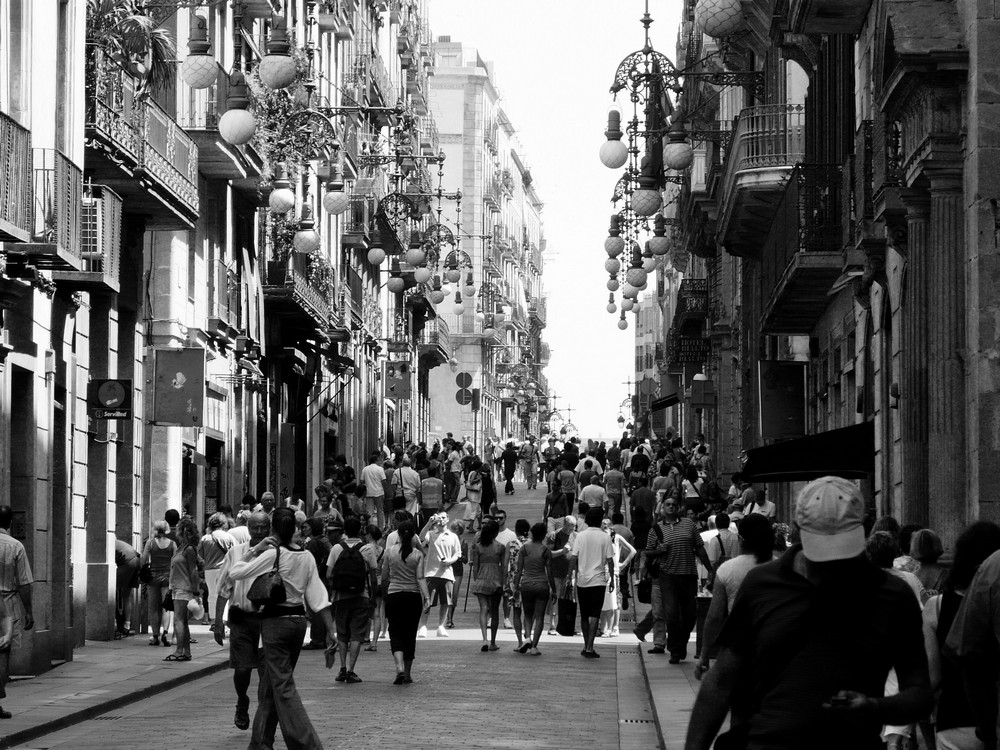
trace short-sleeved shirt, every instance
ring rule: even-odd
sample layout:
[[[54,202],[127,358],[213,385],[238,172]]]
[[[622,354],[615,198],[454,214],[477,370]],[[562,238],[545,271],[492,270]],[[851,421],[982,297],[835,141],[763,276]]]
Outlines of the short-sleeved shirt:
[[[673,524],[663,521],[658,523],[662,540],[668,543],[668,550],[659,557],[659,566],[661,574],[674,575],[697,575],[695,550],[703,548],[704,542],[694,523],[689,518],[678,518]],[[655,528],[651,528],[646,543],[646,550],[654,550],[662,541],[657,537]]]
[[[600,528],[588,527],[577,534],[570,557],[577,559],[577,587],[607,586],[608,582],[608,560],[614,560],[615,554],[610,535],[606,534]]]
[[[443,501],[443,481],[435,477],[430,477],[421,481],[421,492],[422,504],[425,509],[434,509],[442,507]]]
[[[530,588],[547,587],[549,579],[545,569],[551,570],[551,550],[543,544],[531,542],[522,545],[519,551],[520,562],[522,570],[520,581],[521,588]]]
[[[286,594],[285,605],[290,606],[306,604],[311,612],[318,612],[330,606],[328,594],[319,576],[315,561],[311,553],[298,549],[291,549],[282,545],[279,553],[273,548],[266,550],[253,560],[247,561],[238,560],[232,564],[228,576],[234,581],[252,581],[259,576],[270,571],[274,567],[276,554],[278,556],[278,571],[282,578]]]
[[[224,558],[220,573],[218,596],[229,600],[229,605],[247,612],[252,612],[254,608],[246,597],[254,579],[234,580],[230,574],[234,563],[241,560],[246,553],[250,546],[249,542],[236,544],[228,550]],[[211,605],[214,610],[215,603],[213,601]]]
[[[656,499],[656,495],[649,489],[641,486],[632,492],[630,501],[632,508],[640,508],[644,509],[647,519],[652,519],[654,506]]]
[[[226,531],[218,529],[203,536],[200,540],[198,548],[198,554],[203,559],[204,570],[215,570],[221,568],[226,553],[235,543],[233,537]]]
[[[425,541],[427,556],[425,567],[426,578],[440,578],[446,580],[454,581],[455,577],[452,565],[441,561],[454,558],[460,559],[462,551],[460,538],[448,529],[444,529],[439,532],[429,531],[426,536]]]
[[[891,666],[902,672],[927,667],[919,605],[907,585],[861,558],[844,562],[852,568],[843,575],[847,585],[835,590],[813,584],[793,568],[802,545],[794,545],[778,560],[754,567],[747,574],[716,643],[746,660],[750,684],[757,684],[775,663],[783,666],[779,679],[768,678],[760,707],[750,720],[749,750],[796,750],[800,748],[877,750],[885,747],[880,738],[881,725],[875,717],[849,722],[821,705],[840,690],[853,690],[872,697],[882,697],[886,678]],[[781,658],[791,649],[795,652],[791,661]]]
[[[606,492],[610,496],[619,498],[623,495],[624,485],[624,474],[620,471],[613,469],[609,469],[604,476],[604,484]]]
[[[609,500],[603,487],[599,485],[588,485],[583,487],[580,493],[579,501],[588,503],[591,508],[600,508]]]
[[[569,570],[569,555],[551,556],[551,569],[553,578],[563,578],[567,577]],[[550,543],[551,552],[562,550],[568,543],[572,546],[574,539],[575,532],[568,532],[564,530],[560,530],[554,536]]]
[[[562,492],[566,494],[575,494],[576,490],[576,477],[574,473],[567,469],[565,469],[558,473],[558,478]]]
[[[373,497],[383,497],[385,493],[383,482],[386,481],[386,474],[382,467],[377,464],[373,463],[365,466],[361,472],[361,478],[365,485],[367,495]]]
[[[7,531],[0,529],[0,593],[9,593],[16,592],[20,586],[26,586],[33,583],[32,575],[26,552],[23,544],[9,535]]]
[[[348,538],[332,546],[327,561],[327,581],[332,584],[334,579],[333,570],[337,560],[344,549],[344,544],[353,549],[357,544],[362,544],[360,553],[366,564],[366,569],[369,574],[379,570],[379,563],[376,550],[370,545],[361,543],[361,540]],[[334,602],[361,597],[367,599],[370,595],[367,586],[359,592],[332,590],[332,601]]]

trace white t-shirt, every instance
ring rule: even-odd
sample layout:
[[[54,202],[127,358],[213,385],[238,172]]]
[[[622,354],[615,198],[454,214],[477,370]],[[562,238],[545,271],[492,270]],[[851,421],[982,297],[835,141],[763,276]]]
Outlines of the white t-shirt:
[[[286,605],[306,604],[312,612],[318,612],[331,605],[328,594],[318,574],[314,557],[311,553],[299,550],[294,551],[282,546],[278,560],[278,570],[286,588]],[[248,580],[252,582],[255,578],[271,570],[274,566],[276,552],[273,548],[267,550],[251,561],[237,561],[233,562],[228,575],[233,581]]]
[[[574,540],[570,557],[577,559],[577,587],[607,586],[608,574],[607,560],[614,560],[615,555],[610,536],[598,528],[592,528],[588,527],[579,532]]]
[[[427,556],[425,563],[425,577],[430,578],[440,578],[446,580],[454,581],[453,563],[443,563],[442,560],[451,560],[461,558],[461,541],[457,535],[446,528],[439,532],[428,531],[425,538]]]
[[[742,583],[748,572],[759,564],[754,554],[742,554],[723,563],[716,572],[715,585],[716,589],[720,586],[724,587],[727,597],[727,614],[732,610],[736,595]]]
[[[365,484],[367,496],[376,497],[380,497],[384,496],[384,492],[383,481],[386,480],[386,475],[382,467],[375,463],[372,463],[365,466],[361,471],[361,478]]]
[[[506,548],[512,541],[516,540],[516,532],[506,528],[497,533],[496,541]]]
[[[245,544],[250,542],[251,537],[247,526],[243,525],[238,525],[229,529],[228,532],[237,544]]]

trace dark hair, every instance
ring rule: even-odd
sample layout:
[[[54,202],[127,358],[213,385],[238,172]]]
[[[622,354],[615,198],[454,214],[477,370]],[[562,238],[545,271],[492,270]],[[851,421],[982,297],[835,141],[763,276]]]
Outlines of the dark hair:
[[[494,520],[489,520],[483,523],[480,533],[479,542],[480,546],[484,548],[492,544],[499,532],[499,526]]]
[[[720,512],[715,515],[715,524],[717,528],[721,530],[729,528],[731,521],[730,516],[724,512]],[[756,516],[761,514],[752,514]]]
[[[515,523],[515,532],[518,536],[522,536],[526,535],[530,532],[531,526],[530,522],[526,519],[518,519]]]
[[[739,534],[743,542],[743,553],[748,554],[753,554],[758,564],[772,560],[775,547],[773,529],[770,520],[764,515],[755,513],[743,519],[739,526]],[[718,516],[715,522],[718,526]],[[728,526],[728,515],[726,518]]]
[[[288,508],[276,508],[271,515],[271,521],[272,531],[279,539],[282,544],[286,545],[290,544],[297,527],[295,519],[295,512]]]
[[[415,532],[415,527],[412,521],[407,520],[401,523],[396,530],[398,535],[400,547],[400,552],[401,558],[405,561],[409,555],[413,550],[412,542]]]
[[[881,568],[890,569],[895,558],[899,556],[899,549],[897,539],[891,532],[884,530],[872,531],[865,545],[865,552],[872,563]]]
[[[907,548],[903,548],[901,543],[901,549],[908,549],[911,557],[920,562],[936,563],[943,553],[943,546],[939,536],[933,531],[929,529],[918,529],[912,534]]]
[[[227,516],[232,516],[232,508],[229,504],[217,505],[217,512],[222,513]]]
[[[344,524],[345,534],[349,537],[357,537],[361,529],[361,520],[356,516],[352,516],[345,519]]]
[[[318,496],[323,496],[330,497],[330,489],[324,484],[319,484],[314,489],[314,493]]]
[[[323,535],[325,531],[325,527],[324,520],[319,518],[308,518],[305,523],[309,528],[311,537],[319,537]]]
[[[530,527],[530,532],[532,540],[539,543],[543,541],[547,533],[547,527],[545,523],[538,522]]]
[[[185,545],[193,547],[197,547],[199,540],[198,528],[194,521],[188,518],[184,518],[179,521],[177,527],[176,534],[181,547]]]
[[[600,527],[604,517],[604,512],[602,508],[595,507],[586,511],[585,516],[585,521],[589,527]]]
[[[0,505],[0,527],[6,529],[10,529],[13,521],[13,509],[8,505]]]
[[[381,539],[383,535],[381,528],[374,524],[369,524],[367,528],[367,534],[373,541],[377,541]]]
[[[739,484],[741,480],[741,473],[739,472],[734,472],[731,478],[732,484]]]
[[[611,521],[615,524],[624,524],[624,515],[620,512],[616,512],[612,514]]]
[[[921,524],[913,523],[901,526],[898,536],[898,540],[901,554],[906,555],[910,554],[911,539],[916,532],[924,528]]]
[[[977,570],[984,560],[1000,549],[1000,526],[990,521],[977,521],[969,526],[961,533],[956,541],[953,562],[945,586],[946,590],[959,591],[966,589],[971,582]]]
[[[164,518],[171,527],[173,527],[177,525],[180,519],[180,514],[178,510],[172,508],[166,510],[164,514]]]
[[[688,467],[685,473],[685,479],[693,484],[698,481],[699,477],[697,469],[693,465]]]
[[[671,466],[668,462],[664,461],[660,466],[659,473],[660,476],[665,477],[669,476],[671,468]]]
[[[899,523],[893,516],[882,516],[876,520],[872,528],[871,533],[886,532],[893,536],[894,540],[898,541],[901,528]]]
[[[590,504],[584,501],[580,501],[578,504],[578,513],[582,515],[586,518],[586,514],[590,511]]]
[[[617,470],[621,469],[621,461],[620,459],[616,459],[611,462],[611,465],[612,469]]]

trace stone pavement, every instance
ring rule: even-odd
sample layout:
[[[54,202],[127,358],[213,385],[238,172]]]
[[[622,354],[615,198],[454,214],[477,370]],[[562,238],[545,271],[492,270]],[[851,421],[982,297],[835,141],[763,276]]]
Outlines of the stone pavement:
[[[480,653],[476,599],[472,597],[463,613],[464,589],[450,638],[418,639],[413,685],[391,686],[394,670],[387,643],[380,644],[377,653],[362,652],[357,671],[365,681],[357,686],[333,682],[333,675],[323,668],[322,652],[304,652],[295,674],[304,702],[327,747],[376,748],[467,748],[471,742],[484,747],[523,748],[681,748],[695,688],[692,661],[679,667],[645,653],[646,644],[638,644],[631,634],[631,611],[625,613],[621,638],[598,640],[599,661],[580,658],[581,639],[542,635],[540,658],[514,653],[515,633],[500,629],[500,652]],[[16,716],[0,725],[0,747],[87,749],[136,748],[245,747],[250,735],[232,727],[234,700],[226,650],[218,647],[205,626],[195,626],[194,661],[180,664],[161,662],[170,649],[148,646],[144,635],[109,643],[92,641],[74,653],[74,660],[36,678],[10,684],[4,706]],[[540,516],[543,491],[527,492],[519,483],[516,495],[500,499],[511,527],[519,516],[534,521]],[[460,518],[461,507],[451,513]]]

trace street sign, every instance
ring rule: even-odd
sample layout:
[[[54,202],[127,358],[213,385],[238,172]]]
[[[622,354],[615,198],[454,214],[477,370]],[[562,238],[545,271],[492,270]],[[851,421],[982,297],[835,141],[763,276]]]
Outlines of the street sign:
[[[460,372],[456,377],[456,385],[460,388],[467,389],[471,386],[473,379],[471,374],[467,372]]]
[[[711,344],[708,339],[697,337],[674,336],[670,360],[672,364],[691,363],[703,363],[708,359],[711,353]]]
[[[154,394],[153,423],[198,427],[204,426],[202,420],[205,396],[205,350],[197,347],[161,349],[156,350],[154,369]]]
[[[114,380],[104,379],[91,381],[88,385],[88,405],[92,418],[101,420],[116,419],[132,419],[132,380]]]
[[[392,361],[385,364],[385,397],[395,399],[411,399],[411,364],[407,361]]]
[[[472,403],[473,397],[473,392],[466,388],[460,388],[456,393],[456,400],[459,404],[464,406]]]
[[[481,390],[477,388],[472,390],[472,402],[471,400],[472,411],[476,412],[480,410],[481,404]]]

